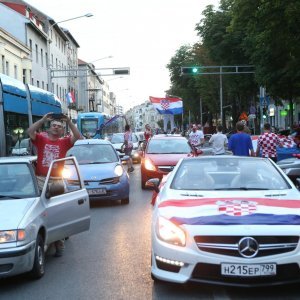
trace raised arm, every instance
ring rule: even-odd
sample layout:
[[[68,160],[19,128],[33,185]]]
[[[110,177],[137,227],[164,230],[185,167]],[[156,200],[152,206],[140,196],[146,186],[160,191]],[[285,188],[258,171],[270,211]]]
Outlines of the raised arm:
[[[64,119],[68,125],[68,126],[70,129],[72,133],[71,137],[71,141],[73,145],[78,139],[81,139],[81,135],[77,127],[76,126],[68,116],[67,115]]]
[[[52,113],[50,112],[45,115],[39,120],[31,125],[28,129],[27,132],[31,140],[35,140],[37,131],[41,128],[46,121],[49,121],[53,119],[51,117]]]

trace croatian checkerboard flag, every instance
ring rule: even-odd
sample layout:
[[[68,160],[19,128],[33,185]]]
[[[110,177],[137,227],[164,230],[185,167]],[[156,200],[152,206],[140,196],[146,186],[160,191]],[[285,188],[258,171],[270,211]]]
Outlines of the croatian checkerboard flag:
[[[156,110],[161,114],[169,114],[173,115],[182,114],[183,110],[183,103],[181,98],[177,97],[172,97],[160,98],[149,96],[150,101]]]
[[[68,105],[73,104],[71,103],[75,103],[75,96],[73,92],[68,92],[66,95],[66,100]]]
[[[158,206],[160,215],[179,225],[262,225],[300,225],[300,204],[298,199],[268,198],[247,198],[241,197],[237,198],[233,197],[227,198],[203,198],[174,200],[172,199],[161,202]]]

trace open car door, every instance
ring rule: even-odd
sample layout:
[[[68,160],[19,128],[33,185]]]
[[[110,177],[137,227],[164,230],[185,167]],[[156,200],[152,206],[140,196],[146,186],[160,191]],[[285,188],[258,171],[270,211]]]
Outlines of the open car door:
[[[90,210],[89,197],[84,185],[83,179],[80,174],[78,164],[75,157],[66,158],[55,160],[51,163],[44,187],[41,196],[46,206],[48,237],[48,243],[88,230],[90,226]],[[59,168],[59,172],[60,176],[56,177],[50,177],[53,168]]]

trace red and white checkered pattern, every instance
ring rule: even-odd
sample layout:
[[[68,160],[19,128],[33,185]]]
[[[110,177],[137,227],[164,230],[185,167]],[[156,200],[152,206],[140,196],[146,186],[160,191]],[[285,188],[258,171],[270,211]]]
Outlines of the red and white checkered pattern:
[[[292,138],[286,136],[280,135],[278,136],[280,141],[284,148],[291,148],[296,146],[296,144]]]
[[[259,136],[258,139],[258,144],[260,147],[262,151],[262,157],[276,157],[277,155],[276,147],[280,144],[280,140],[278,136],[276,134],[269,132],[265,132],[265,133]]]
[[[228,215],[233,216],[242,216],[252,214],[257,211],[257,203],[253,201],[239,200],[229,200],[225,201],[218,201],[217,204],[219,207],[219,212],[223,212]]]
[[[169,108],[170,104],[169,100],[165,99],[161,100],[160,103],[161,107],[165,110]]]

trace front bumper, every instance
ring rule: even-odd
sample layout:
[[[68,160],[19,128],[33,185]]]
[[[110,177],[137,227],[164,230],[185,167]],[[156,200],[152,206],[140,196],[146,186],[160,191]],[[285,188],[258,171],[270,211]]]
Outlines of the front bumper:
[[[35,241],[33,241],[25,246],[2,249],[0,249],[0,278],[8,277],[27,272],[31,270],[33,266],[34,259],[35,253]]]
[[[250,258],[235,257],[204,252],[195,247],[182,247],[169,245],[157,239],[152,242],[152,264],[151,271],[153,276],[157,279],[170,282],[181,283],[192,282],[213,284],[213,285],[236,286],[249,287],[275,285],[300,282],[300,250],[298,245],[297,249],[291,252],[282,254],[248,259]],[[272,276],[256,276],[251,277],[231,276],[227,276],[221,275],[221,263],[250,264],[257,264],[276,263],[277,267],[276,275]]]
[[[120,179],[121,180],[117,183],[109,184],[101,184],[101,185],[97,182],[93,182],[92,184],[86,185],[86,188],[89,194],[89,199],[92,200],[100,200],[98,201],[105,200],[115,201],[119,200],[129,198],[129,190],[130,192],[128,175],[124,174]],[[88,191],[92,189],[105,189],[106,193],[104,194],[92,194]]]

